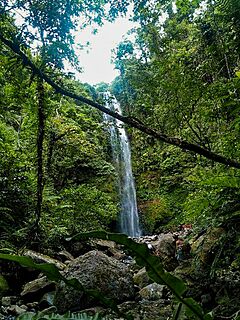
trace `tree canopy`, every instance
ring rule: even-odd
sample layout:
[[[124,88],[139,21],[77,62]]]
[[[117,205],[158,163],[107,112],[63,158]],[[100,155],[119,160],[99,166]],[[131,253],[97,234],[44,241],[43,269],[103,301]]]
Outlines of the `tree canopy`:
[[[58,192],[72,193],[85,189],[87,182],[94,195],[98,182],[92,184],[93,175],[100,170],[99,177],[104,176],[105,182],[112,191],[110,196],[106,193],[106,205],[111,204],[115,216],[117,211],[116,193],[107,137],[102,125],[100,111],[104,112],[126,124],[132,140],[133,159],[140,197],[146,200],[165,199],[159,205],[168,214],[173,208],[164,195],[171,189],[182,197],[179,207],[191,210],[194,202],[190,197],[195,197],[199,190],[203,193],[196,204],[208,193],[208,187],[197,187],[197,183],[203,178],[207,185],[214,185],[213,197],[224,188],[233,188],[237,195],[239,160],[239,42],[237,37],[239,30],[239,4],[236,0],[215,1],[132,1],[133,10],[132,19],[139,24],[132,32],[136,40],[127,40],[119,44],[115,51],[113,59],[120,74],[108,88],[117,98],[124,108],[124,114],[120,115],[106,108],[95,88],[78,83],[70,74],[64,72],[66,60],[77,68],[81,67],[75,52],[74,32],[79,32],[88,25],[98,28],[107,20],[112,22],[118,15],[124,15],[131,3],[127,1],[59,1],[57,8],[53,1],[21,1],[1,1],[0,29],[2,77],[2,131],[4,135],[3,160],[4,181],[15,179],[16,172],[23,171],[20,181],[25,181],[19,190],[32,193],[30,204],[23,203],[23,211],[27,216],[34,211],[34,189],[37,193],[38,209],[35,213],[40,220],[41,211],[45,212],[45,191],[55,195],[56,207],[59,200]],[[149,186],[147,180],[152,171],[156,171],[153,180],[153,195],[148,198]],[[8,171],[6,162],[8,152],[15,159]],[[85,168],[89,169],[86,180],[82,176]],[[3,199],[3,208],[9,209]],[[63,157],[59,149],[66,150]],[[106,171],[101,170],[103,160]],[[195,186],[191,189],[194,180]]]

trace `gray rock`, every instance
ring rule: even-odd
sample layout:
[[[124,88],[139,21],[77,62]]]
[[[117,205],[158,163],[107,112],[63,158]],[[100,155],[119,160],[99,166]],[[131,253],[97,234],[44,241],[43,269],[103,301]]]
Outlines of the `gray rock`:
[[[55,289],[55,284],[53,281],[49,281],[46,276],[39,278],[32,281],[24,285],[23,291],[20,294],[23,299],[30,301],[36,301],[43,296],[44,293],[52,291]]]
[[[38,306],[38,302],[34,301],[36,302],[30,302],[25,305],[30,309],[34,309]]]
[[[66,261],[73,261],[74,259],[74,258],[68,251],[64,250],[63,250],[59,252],[58,251],[58,256],[59,256],[65,260],[64,262],[65,262],[66,265]]]
[[[134,283],[140,288],[142,288],[148,285],[151,281],[145,268],[145,267],[141,269],[135,274],[134,273],[133,279]]]
[[[166,286],[155,283],[153,283],[143,288],[139,291],[139,294],[142,299],[144,299],[152,301],[158,300],[162,298],[165,287]]]
[[[132,276],[127,267],[121,262],[106,255],[101,252],[93,250],[71,262],[66,270],[62,273],[67,279],[75,278],[83,285],[85,289],[96,289],[103,294],[104,297],[108,297],[120,302],[127,300],[133,297],[134,293],[134,286]],[[83,292],[75,290],[67,286],[62,281],[57,287],[54,303],[60,313],[75,309],[80,310],[94,306],[93,299],[86,296]]]
[[[171,271],[175,269],[178,265],[178,263],[175,256],[176,248],[175,240],[172,234],[168,233],[169,234],[161,234],[158,239],[158,240],[151,244],[154,246],[155,254],[161,258],[163,265],[166,270]]]
[[[61,270],[65,269],[66,265],[63,263],[46,255],[30,250],[27,250],[23,252],[23,256],[29,257],[32,258],[35,262],[40,263],[51,263],[55,265],[59,270]]]
[[[16,296],[5,296],[7,297],[3,297],[1,301],[2,302],[2,306],[10,306],[12,304],[16,304],[16,303],[18,299],[18,297]]]
[[[26,310],[22,308],[17,305],[12,305],[7,308],[8,313],[12,314],[17,316],[22,314],[22,313],[26,312]]]
[[[10,306],[12,302],[11,301],[11,297],[9,296],[5,297],[3,297],[1,301],[2,302],[2,306]]]
[[[25,305],[24,304],[20,305],[20,308],[25,310],[26,312],[28,309],[29,308]]]

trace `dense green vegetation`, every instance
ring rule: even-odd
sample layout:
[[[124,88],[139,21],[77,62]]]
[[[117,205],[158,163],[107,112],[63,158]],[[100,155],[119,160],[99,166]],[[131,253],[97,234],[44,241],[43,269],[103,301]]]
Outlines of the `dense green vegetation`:
[[[1,83],[1,161],[0,178],[1,192],[0,200],[1,220],[1,242],[3,247],[13,244],[23,246],[30,237],[45,238],[47,243],[53,243],[61,237],[73,232],[99,228],[106,228],[116,218],[118,202],[114,186],[114,170],[107,151],[109,147],[106,131],[102,124],[102,117],[100,113],[85,106],[55,94],[51,87],[43,84],[41,79],[35,76],[10,49],[1,44],[1,71],[0,75]],[[43,19],[52,18],[48,25],[44,22],[38,26],[40,35],[44,27],[49,34],[41,41],[36,54],[32,55],[29,50],[25,51],[41,69],[50,72],[50,66],[54,68],[54,77],[61,77],[63,59],[74,60],[74,52],[70,48],[71,41],[69,33],[74,26],[68,23],[56,30],[53,24],[62,22],[61,11],[55,12],[53,7],[47,12],[48,16],[44,18],[44,11],[50,9],[43,7]],[[32,41],[23,25],[21,30],[14,25],[14,20],[7,13],[7,4],[1,8],[6,12],[1,14],[1,31],[12,39],[17,39],[19,33],[24,45]],[[75,81],[71,75],[61,79],[67,86],[88,97],[96,94],[93,88]],[[34,26],[40,10],[36,2],[36,8],[29,6],[29,15],[26,22]],[[73,2],[71,10],[76,14],[76,9]],[[57,49],[61,50],[59,54],[53,57]],[[52,37],[59,37],[59,41],[53,41]],[[89,8],[82,15],[87,17]],[[60,16],[52,17],[54,13]],[[62,47],[65,41],[66,48]]]
[[[222,319],[239,319],[234,280],[239,281],[240,145],[240,2],[236,0],[174,0],[92,1],[64,0],[57,1],[31,0],[0,0],[0,250],[10,255],[1,254],[2,259],[7,259],[31,266],[38,270],[51,270],[51,264],[39,266],[27,258],[12,255],[26,248],[42,251],[64,249],[65,241],[80,241],[84,238],[99,237],[105,240],[113,240],[124,246],[136,259],[140,266],[145,266],[153,282],[165,284],[177,298],[180,304],[174,317],[180,320],[181,308],[185,305],[198,319],[210,319],[212,315],[203,316],[215,308],[215,315],[223,315]],[[118,180],[112,159],[109,133],[101,111],[105,112],[125,123],[131,143],[133,172],[135,176],[139,211],[142,228],[146,234],[158,234],[164,231],[172,231],[174,258],[184,276],[194,279],[191,290],[186,292],[185,283],[164,270],[161,259],[153,255],[145,244],[137,244],[123,235],[109,234],[104,231],[115,231],[119,211]],[[72,73],[67,73],[65,69],[66,63],[80,72],[81,64],[74,50],[74,32],[90,25],[94,28],[100,28],[105,21],[112,21],[127,12],[130,3],[133,7],[132,18],[136,23],[136,28],[131,31],[131,37],[120,43],[113,53],[113,60],[120,75],[110,84],[101,83],[94,87],[79,82]],[[174,255],[178,249],[174,233],[182,223],[193,227],[192,239],[188,238],[189,244],[187,267]],[[117,98],[123,109],[123,115],[106,109],[102,92],[109,91]],[[72,281],[64,278],[58,270],[52,273],[53,280],[63,280],[71,285]],[[206,293],[210,295],[211,306],[203,299]],[[189,297],[193,297],[204,309],[199,311],[199,306]],[[94,297],[106,299],[99,291]],[[80,232],[91,232],[77,237],[73,236]],[[4,278],[0,275],[1,285],[6,286]],[[81,284],[73,281],[77,287],[84,291]],[[110,254],[122,255],[114,250]]]
[[[135,40],[120,43],[114,54],[115,65],[120,74],[109,88],[123,106],[132,146],[133,162],[141,221],[146,232],[157,232],[182,223],[191,223],[201,228],[210,225],[220,225],[238,218],[240,181],[239,170],[230,164],[222,164],[212,156],[202,155],[189,145],[201,147],[204,152],[219,155],[237,162],[239,158],[239,100],[240,78],[239,54],[240,46],[238,34],[240,30],[239,16],[240,6],[236,0],[215,1],[170,1],[133,1],[133,18],[138,24],[132,32],[135,36]],[[118,204],[115,170],[111,162],[111,153],[107,130],[103,125],[101,112],[63,95],[41,74],[44,74],[59,86],[89,99],[100,102],[98,93],[106,85],[100,85],[96,88],[80,83],[70,74],[63,73],[65,60],[79,68],[77,59],[73,49],[74,40],[72,31],[76,29],[78,18],[82,21],[81,29],[90,24],[100,26],[106,18],[111,21],[127,11],[127,2],[104,1],[108,6],[94,2],[63,1],[58,11],[50,2],[26,1],[1,2],[1,26],[0,61],[1,101],[0,136],[1,150],[0,180],[1,240],[2,246],[23,245],[30,235],[33,241],[44,238],[46,242],[58,241],[65,235],[98,228],[112,231],[117,218]],[[167,144],[154,136],[144,134],[138,124],[159,132],[162,136],[180,138],[172,144]],[[20,25],[14,19],[24,9],[23,21]],[[185,149],[179,141],[187,142]]]
[[[71,101],[55,95],[50,88],[46,88],[45,94],[47,102],[45,111],[46,117],[45,136],[43,146],[43,165],[44,169],[43,182],[43,196],[41,220],[41,229],[53,240],[54,236],[65,235],[73,232],[105,227],[116,217],[117,207],[117,200],[115,196],[113,183],[114,179],[114,170],[106,150],[108,146],[106,133],[101,123],[101,115],[81,105],[76,105]],[[26,237],[26,229],[34,223],[35,217],[37,178],[37,149],[36,145],[37,133],[37,102],[35,92],[36,84],[29,84],[30,79],[22,67],[18,68],[17,72],[21,77],[21,83],[16,83],[16,63],[13,70],[12,66],[1,74],[1,101],[5,102],[1,106],[1,212],[2,221],[1,228],[3,239]],[[88,88],[83,85],[77,84],[79,90],[88,95]],[[7,56],[2,63],[2,68],[8,67],[9,60]]]
[[[146,1],[140,1],[135,11],[134,19],[139,22],[139,27],[133,32],[136,36],[135,42],[126,41],[120,44],[115,52],[115,63],[121,74],[112,85],[113,92],[125,107],[127,113],[168,136],[178,137],[201,146],[206,149],[236,160],[239,159],[239,91],[240,87],[239,72],[239,20],[240,6],[237,1],[176,1],[174,6],[172,1],[158,1],[153,4]],[[143,214],[142,218],[150,231],[157,232],[168,222],[173,225],[180,223],[194,223],[201,227],[211,224],[217,224],[232,218],[238,209],[240,180],[238,170],[208,160],[194,153],[165,144],[145,135],[135,129],[129,131],[132,139],[134,172],[136,176],[139,207]]]

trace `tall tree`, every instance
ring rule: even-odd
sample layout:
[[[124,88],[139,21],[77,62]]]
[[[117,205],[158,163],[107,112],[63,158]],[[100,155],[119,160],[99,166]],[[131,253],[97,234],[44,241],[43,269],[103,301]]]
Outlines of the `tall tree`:
[[[105,19],[110,20],[114,19],[117,15],[125,12],[127,3],[123,1],[116,3],[113,1],[104,1],[100,5],[98,1],[82,2],[74,0],[67,0],[59,1],[58,5],[54,2],[33,0],[26,0],[22,1],[10,1],[12,2],[1,1],[0,6],[1,18],[1,22],[4,27],[3,32],[12,24],[15,31],[14,33],[8,33],[14,42],[25,47],[31,47],[35,56],[37,64],[41,71],[47,71],[47,68],[52,68],[58,77],[60,72],[64,70],[64,61],[68,61],[74,66],[78,68],[79,64],[73,48],[74,42],[73,31],[81,30],[89,24],[97,26],[101,25]],[[44,171],[43,167],[44,163],[43,150],[46,118],[45,93],[43,79],[37,74],[36,81],[36,90],[38,101],[38,112],[37,153],[37,184],[36,217],[35,226],[38,226],[41,216],[44,182]],[[14,26],[12,17],[16,17],[18,28]],[[33,79],[36,75],[32,70]]]

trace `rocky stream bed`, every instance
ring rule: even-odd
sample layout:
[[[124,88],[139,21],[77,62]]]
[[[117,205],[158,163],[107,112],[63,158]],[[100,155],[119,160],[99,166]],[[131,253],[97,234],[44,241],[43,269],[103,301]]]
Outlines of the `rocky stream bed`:
[[[31,258],[36,262],[41,263],[46,262],[54,264],[67,279],[76,278],[87,290],[96,289],[104,296],[115,300],[121,313],[126,315],[130,315],[136,320],[146,320],[150,319],[161,320],[171,319],[173,314],[176,303],[171,292],[163,285],[152,282],[144,268],[140,268],[132,257],[120,246],[111,241],[101,240],[91,240],[69,244],[57,252],[50,250],[44,250],[40,253],[26,248],[21,254]],[[212,311],[215,319],[240,319],[239,304],[240,290],[239,285],[240,274],[238,260],[240,255],[236,250],[227,266],[223,268],[217,267],[222,251],[228,248],[227,244],[223,246],[221,242],[227,231],[222,228],[210,228],[201,234],[191,234],[191,228],[184,228],[180,231],[165,233],[158,235],[141,237],[135,240],[146,244],[153,255],[159,256],[165,269],[183,280],[189,286],[185,296],[190,296],[197,300],[206,311]],[[0,271],[1,280],[0,291],[1,299],[0,320],[11,320],[16,318],[27,319],[32,315],[41,312],[41,316],[49,314],[64,314],[68,312],[77,313],[81,312],[92,316],[97,314],[107,319],[123,319],[118,315],[94,298],[88,296],[82,291],[76,290],[68,286],[63,282],[56,283],[47,279],[41,272],[31,269],[22,267],[15,263],[2,260]]]

